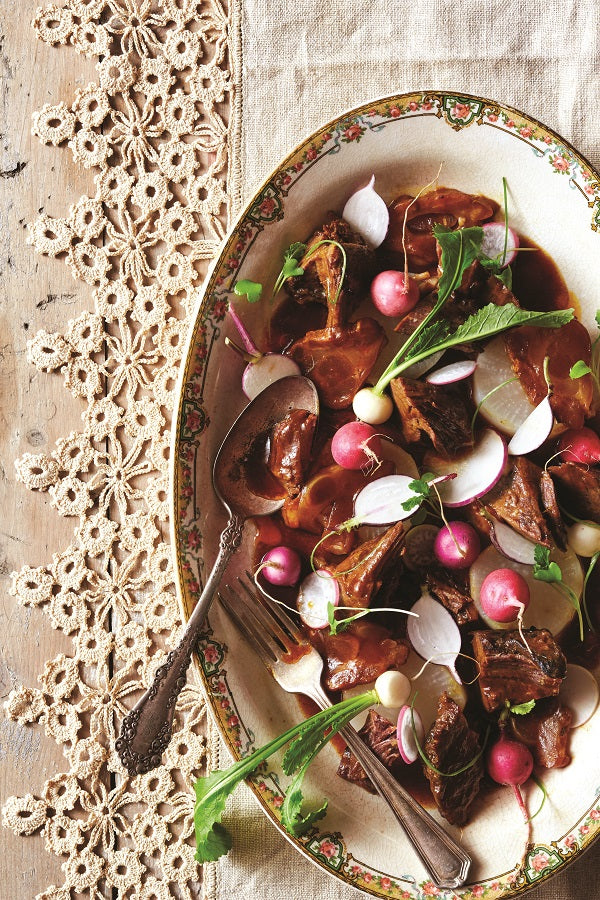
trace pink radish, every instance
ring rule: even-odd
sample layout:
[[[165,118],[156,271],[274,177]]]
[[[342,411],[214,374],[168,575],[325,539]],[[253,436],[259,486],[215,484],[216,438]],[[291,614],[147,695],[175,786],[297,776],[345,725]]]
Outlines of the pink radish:
[[[494,520],[490,522],[490,538],[492,543],[500,553],[508,559],[516,562],[533,566],[535,559],[535,544],[504,523],[498,520]]]
[[[334,461],[339,465],[347,469],[356,470],[368,467],[374,467],[381,459],[381,440],[372,426],[364,422],[357,421],[347,423],[337,430],[333,437],[331,445],[331,451]]]
[[[522,618],[523,613],[528,607],[530,600],[529,586],[521,574],[509,568],[501,568],[493,571],[485,578],[481,586],[479,600],[484,613],[495,622],[505,623],[514,621],[518,618]]]
[[[573,462],[585,465],[593,465],[600,462],[600,438],[592,429],[585,427],[578,429],[570,429],[564,432],[560,439],[558,446],[562,459],[569,462]]]
[[[493,222],[483,224],[483,238],[481,248],[482,254],[490,259],[497,261],[503,268],[513,263],[516,257],[520,242],[517,233],[511,228],[506,226],[505,223]]]
[[[299,554],[292,548],[281,545],[268,550],[261,559],[260,572],[269,583],[281,586],[291,586],[297,583],[301,570],[301,562]]]
[[[251,400],[257,396],[269,385],[278,380],[287,376],[300,374],[300,370],[297,364],[289,357],[274,353],[270,353],[261,356],[248,364],[242,376],[242,388],[247,397]]]
[[[229,313],[238,331],[246,353],[253,357],[258,357],[261,355],[252,338],[242,321],[231,304],[229,306]]]
[[[487,757],[487,770],[491,778],[499,784],[512,787],[520,809],[526,822],[528,821],[529,815],[524,803],[520,789],[521,785],[527,781],[533,770],[533,757],[527,746],[521,742],[508,738],[502,733],[500,737],[490,750]]]
[[[397,722],[397,739],[399,752],[404,762],[408,764],[415,762],[419,755],[417,742],[422,745],[424,737],[424,727],[419,713],[408,705],[404,705],[400,710]],[[413,729],[413,720],[414,722],[414,732]]]
[[[334,608],[338,606],[340,594],[339,585],[336,579],[326,570],[318,570],[309,574],[301,583],[297,600],[297,609],[304,624],[313,629],[321,629],[327,627],[329,623],[328,613],[330,603]]]
[[[449,364],[428,374],[425,380],[430,384],[439,385],[443,385],[453,383],[470,377],[474,372],[478,363],[474,360],[461,360],[456,362]]]
[[[382,243],[387,233],[389,222],[389,211],[385,202],[374,189],[375,178],[373,174],[368,184],[363,188],[355,192],[347,201],[342,212],[342,218],[352,226],[364,239],[369,246],[374,249]]]
[[[458,507],[466,505],[489,491],[498,481],[502,475],[506,459],[506,446],[502,437],[494,430],[486,429],[473,449],[457,458],[449,460],[432,453],[427,453],[424,460],[427,470],[435,472],[440,475],[456,473],[456,477],[440,485],[438,489],[444,505],[450,507]]]
[[[434,552],[437,559],[444,567],[451,569],[460,569],[469,568],[480,553],[481,546],[478,534],[472,526],[462,521],[451,521],[438,531],[434,544]]]
[[[512,455],[525,455],[538,448],[549,436],[554,424],[554,417],[550,402],[550,397],[548,394],[534,409],[517,430],[508,444],[508,453]]]
[[[375,306],[383,315],[396,317],[404,315],[414,308],[419,299],[420,295],[417,283],[403,272],[395,270],[385,270],[376,276],[371,285],[371,298]]]

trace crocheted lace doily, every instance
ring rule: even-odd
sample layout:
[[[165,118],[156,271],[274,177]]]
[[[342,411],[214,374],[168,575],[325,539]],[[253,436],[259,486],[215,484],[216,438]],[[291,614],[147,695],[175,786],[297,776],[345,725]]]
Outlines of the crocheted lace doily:
[[[60,655],[46,662],[37,687],[22,686],[12,690],[6,706],[9,717],[20,723],[40,727],[64,749],[65,769],[24,797],[10,797],[3,810],[4,823],[21,836],[42,830],[47,850],[63,858],[64,886],[50,886],[36,900],[69,900],[72,890],[93,897],[124,897],[142,900],[197,896],[200,875],[194,859],[192,782],[205,755],[205,705],[199,688],[190,682],[178,703],[175,733],[160,769],[130,780],[113,749],[121,719],[166,654],[165,643],[176,641],[182,625],[174,590],[170,548],[166,542],[168,435],[178,365],[187,325],[206,266],[221,241],[229,211],[226,168],[229,74],[227,64],[228,18],[217,0],[71,0],[63,7],[51,6],[39,11],[32,25],[42,41],[69,45],[86,56],[97,57],[98,82],[34,113],[33,130],[43,143],[67,146],[78,164],[95,170],[95,195],[81,197],[64,216],[42,215],[29,225],[29,240],[37,252],[64,259],[75,277],[90,285],[90,309],[68,324],[65,333],[39,332],[28,345],[29,359],[40,371],[61,373],[66,387],[83,406],[81,430],[61,438],[49,455],[26,454],[16,462],[18,479],[30,489],[48,491],[57,514],[75,518],[74,539],[47,563],[14,572],[12,592],[21,604],[42,608],[53,626],[73,638],[72,655]]]

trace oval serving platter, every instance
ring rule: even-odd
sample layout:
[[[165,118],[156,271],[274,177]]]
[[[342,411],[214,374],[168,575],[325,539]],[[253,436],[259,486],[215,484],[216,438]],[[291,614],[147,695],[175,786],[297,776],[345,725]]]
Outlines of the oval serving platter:
[[[234,327],[226,315],[235,280],[249,278],[270,287],[280,267],[282,251],[293,241],[306,239],[330,209],[340,212],[348,196],[375,174],[377,190],[388,202],[403,191],[414,191],[436,178],[440,166],[439,184],[502,201],[502,177],[508,178],[510,224],[542,247],[555,260],[566,279],[576,310],[592,334],[598,333],[594,318],[600,293],[600,177],[570,144],[531,117],[486,99],[442,92],[426,92],[385,97],[342,115],[308,137],[280,165],[256,193],[233,226],[212,269],[191,325],[183,361],[173,433],[172,478],[172,524],[179,594],[186,617],[191,612],[203,578],[215,559],[225,515],[211,488],[211,467],[217,448],[244,401],[241,386],[242,362],[223,345],[226,334],[234,338]],[[338,758],[334,747],[327,747],[313,765],[305,786],[308,800],[329,798],[328,816],[300,840],[290,838],[279,823],[286,781],[276,763],[250,783],[266,814],[302,854],[331,874],[377,897],[423,900],[434,898],[514,897],[555,874],[590,846],[600,834],[600,719],[599,711],[571,736],[572,763],[567,768],[543,773],[549,798],[532,824],[532,844],[526,848],[526,831],[510,789],[498,788],[476,807],[471,823],[460,832],[444,823],[473,856],[469,885],[452,893],[436,888],[383,802],[335,776]],[[215,603],[199,647],[198,664],[220,731],[236,759],[300,720],[299,702],[276,685]],[[269,312],[267,300],[251,306],[236,298],[236,308],[259,343]],[[248,543],[231,564],[228,579],[248,561],[253,529],[247,525]],[[537,809],[539,792],[533,784],[527,788],[531,808]]]

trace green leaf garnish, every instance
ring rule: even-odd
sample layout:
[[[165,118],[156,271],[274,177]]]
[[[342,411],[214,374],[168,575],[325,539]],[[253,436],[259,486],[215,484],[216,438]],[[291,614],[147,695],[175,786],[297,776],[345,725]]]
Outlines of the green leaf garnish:
[[[593,374],[591,369],[583,360],[579,360],[569,369],[569,377],[572,379],[578,379],[588,374]]]
[[[424,500],[430,498],[432,489],[430,483],[435,477],[435,473],[425,473],[418,479],[411,481],[408,485],[409,489],[414,492],[414,496],[407,499],[401,505],[405,511],[409,511],[420,506]]]
[[[589,629],[595,632],[594,626],[591,620],[587,606],[587,588],[589,579],[600,557],[600,551],[598,551],[591,557],[584,580],[582,595],[582,604]]]
[[[509,708],[511,713],[517,715],[525,715],[532,711],[535,706],[535,701],[536,700],[532,699],[528,701],[520,704],[512,705]]]
[[[245,296],[249,303],[255,303],[260,299],[263,288],[262,284],[246,279],[242,279],[235,284],[233,288],[234,293],[238,296]]]
[[[216,860],[231,848],[231,837],[220,823],[227,799],[240,782],[249,776],[274,753],[282,747],[294,741],[284,759],[284,772],[295,776],[282,809],[282,822],[295,836],[323,815],[326,807],[326,802],[318,809],[303,818],[300,813],[302,800],[300,787],[302,779],[311,761],[332,736],[360,712],[380,701],[374,689],[342,701],[293,726],[285,732],[223,771],[217,770],[195,782],[196,799],[194,809],[194,820],[196,840],[196,859],[200,864]]]
[[[595,315],[595,319],[596,323],[600,329],[600,309],[596,311]]]

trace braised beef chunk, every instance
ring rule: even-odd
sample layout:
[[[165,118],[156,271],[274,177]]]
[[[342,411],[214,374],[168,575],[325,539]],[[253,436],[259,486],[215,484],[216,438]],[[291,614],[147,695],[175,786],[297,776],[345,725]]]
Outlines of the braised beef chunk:
[[[548,547],[553,546],[553,537],[544,515],[541,485],[542,469],[521,455],[513,459],[508,472],[485,497],[485,502],[494,515],[532,541]]]
[[[478,735],[471,730],[462,710],[448,694],[444,693],[439,700],[436,719],[425,740],[424,751],[431,764],[444,775],[438,774],[428,766],[424,766],[424,771],[429,783],[436,804],[441,814],[451,824],[462,826],[467,822],[470,808],[479,791],[480,783],[483,773],[483,764],[481,756],[461,774],[447,777],[446,773],[455,772],[475,759],[480,751]]]
[[[468,575],[458,571],[454,572],[444,569],[433,569],[427,573],[426,578],[428,587],[432,596],[451,612],[459,626],[478,620],[478,613],[471,596],[468,581]]]
[[[578,517],[600,523],[600,468],[581,466],[575,463],[566,462],[559,465],[549,467],[548,470],[556,486],[559,499],[567,511]]]
[[[310,464],[312,444],[317,420],[317,416],[305,410],[294,409],[275,426],[271,438],[268,466],[271,472],[283,485],[290,496],[294,496],[299,492]]]
[[[538,701],[532,711],[525,715],[511,716],[511,727],[516,737],[530,747],[536,764],[547,768],[562,767],[568,765],[571,759],[569,752],[569,740],[573,715],[570,709],[562,704],[557,697]]]
[[[378,594],[385,581],[386,589],[390,589],[390,580],[398,584],[398,576],[402,570],[399,556],[404,540],[404,527],[401,521],[392,526],[381,536],[361,544],[340,563],[333,571],[341,591],[341,606],[369,607]]]
[[[554,483],[548,470],[544,469],[541,474],[540,479],[540,493],[542,504],[542,510],[549,528],[556,544],[562,550],[566,550],[567,542],[567,534],[558,503]]]
[[[412,443],[419,441],[423,435],[427,435],[439,453],[448,457],[454,456],[474,444],[465,402],[457,389],[453,387],[433,385],[413,379],[399,377],[392,380],[391,384],[393,399],[401,417],[403,434],[406,441]]]
[[[388,629],[368,619],[361,619],[350,624],[347,629],[337,634],[330,634],[328,629],[309,629],[309,639],[323,657],[325,662],[325,686],[332,691],[345,690],[358,684],[366,684],[374,680],[381,674],[391,668],[398,669],[406,662],[409,654],[409,645],[404,639],[394,637]]]
[[[530,628],[523,631],[528,647],[525,646],[518,630],[510,631],[483,630],[474,632],[472,636],[474,655],[479,667],[479,677],[478,682],[484,706],[489,713],[505,706],[506,701],[513,705],[556,695],[566,674],[566,658],[547,629]]]
[[[402,761],[399,752],[396,731],[396,725],[375,711],[371,709],[363,726],[358,733],[362,740],[367,744],[386,767],[393,773],[401,767]],[[351,750],[347,747],[342,756],[337,772],[339,776],[366,789],[372,793],[376,793],[369,778]]]

